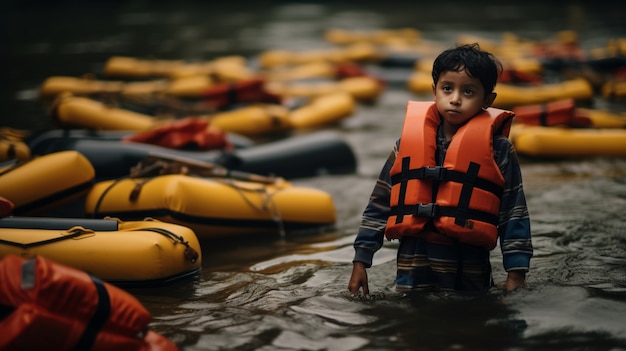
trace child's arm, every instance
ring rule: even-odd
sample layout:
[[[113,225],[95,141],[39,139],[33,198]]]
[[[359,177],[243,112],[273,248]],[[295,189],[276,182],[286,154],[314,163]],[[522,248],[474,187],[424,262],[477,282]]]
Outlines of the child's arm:
[[[395,159],[397,144],[396,142],[394,149],[390,154],[381,171],[378,179],[371,194],[367,205],[363,213],[360,226],[354,242],[355,255],[353,261],[353,269],[348,287],[351,293],[355,294],[362,288],[365,295],[369,294],[368,281],[366,269],[372,265],[374,253],[382,247],[384,238],[384,232],[389,214],[390,180],[389,170]]]
[[[522,183],[522,177],[519,162],[512,143],[504,137],[495,140],[494,149],[500,169],[505,179],[505,190],[501,201],[499,230],[500,244],[503,256],[504,269],[508,272],[506,281],[503,287],[509,291],[525,284],[525,274],[529,270],[530,260],[533,254],[531,235],[531,224]]]

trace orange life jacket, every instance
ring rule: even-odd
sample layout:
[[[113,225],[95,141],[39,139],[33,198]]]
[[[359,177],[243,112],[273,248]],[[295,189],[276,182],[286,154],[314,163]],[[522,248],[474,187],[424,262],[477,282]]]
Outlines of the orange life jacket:
[[[541,104],[515,106],[513,109],[517,123],[532,125],[551,126],[560,125],[574,127],[591,127],[593,124],[589,116],[585,115],[584,111],[576,108],[575,101],[573,98],[553,101]]]
[[[401,137],[397,158],[390,171],[392,187],[390,200],[391,214],[388,219],[385,235],[389,239],[395,239],[406,235],[431,237],[434,231],[461,242],[493,249],[497,242],[497,230],[500,201],[504,184],[504,179],[494,159],[493,144],[494,135],[509,135],[513,112],[492,108],[488,108],[471,119],[457,131],[449,146],[442,166],[437,166],[435,157],[437,132],[440,122],[440,117],[434,103],[409,101]],[[435,226],[426,226],[430,221]]]
[[[103,282],[85,272],[55,262],[40,256],[27,260],[15,255],[7,255],[0,262],[0,336],[0,350],[92,350],[139,351],[160,350],[175,351],[179,348],[165,337],[146,328],[152,317],[138,300],[124,290]]]

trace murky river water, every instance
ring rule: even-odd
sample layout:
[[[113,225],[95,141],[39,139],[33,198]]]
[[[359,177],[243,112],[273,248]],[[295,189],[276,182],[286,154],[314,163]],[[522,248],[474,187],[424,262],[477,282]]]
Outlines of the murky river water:
[[[375,266],[369,270],[372,299],[352,297],[346,292],[353,252],[351,245],[363,209],[380,168],[400,130],[406,101],[415,97],[403,87],[390,87],[375,104],[359,106],[357,113],[333,128],[342,132],[358,154],[359,164],[357,174],[299,179],[294,183],[328,190],[336,200],[338,215],[337,231],[318,235],[274,237],[243,241],[227,240],[203,243],[203,272],[196,278],[165,287],[131,290],[154,315],[153,327],[185,350],[619,350],[626,350],[626,159],[540,160],[521,159],[532,223],[535,252],[526,288],[506,295],[496,290],[480,296],[446,293],[405,296],[394,293],[395,247],[389,243],[376,255]],[[421,30],[424,37],[450,46],[460,33],[498,39],[503,30],[540,39],[562,29],[577,29],[584,46],[603,46],[609,38],[626,37],[625,6],[609,2],[526,2],[522,5],[496,5],[480,2],[440,2],[408,5],[394,1],[353,4],[271,2],[218,4],[187,1],[151,4],[143,1],[43,2],[24,1],[17,9],[1,13],[4,43],[0,54],[6,66],[0,99],[0,124],[22,129],[46,129],[50,122],[37,99],[37,87],[47,76],[99,73],[106,58],[117,55],[198,60],[229,54],[252,56],[269,49],[308,49],[325,47],[322,32],[329,28],[390,28],[411,27]],[[491,255],[497,283],[505,278],[498,249]],[[599,101],[620,113],[626,105]]]

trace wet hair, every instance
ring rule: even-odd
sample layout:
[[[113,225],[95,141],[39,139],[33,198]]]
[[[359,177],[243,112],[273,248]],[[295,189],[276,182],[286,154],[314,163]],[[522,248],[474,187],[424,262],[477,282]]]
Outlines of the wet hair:
[[[502,65],[498,59],[492,54],[481,50],[477,42],[458,46],[444,51],[436,58],[433,64],[432,74],[433,82],[436,85],[442,73],[448,71],[460,72],[464,70],[471,76],[479,79],[483,87],[486,94],[492,93],[502,69]]]

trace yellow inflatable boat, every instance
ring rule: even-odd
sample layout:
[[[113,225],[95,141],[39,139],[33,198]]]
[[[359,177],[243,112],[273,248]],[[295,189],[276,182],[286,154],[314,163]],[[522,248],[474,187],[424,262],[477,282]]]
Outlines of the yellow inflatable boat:
[[[187,227],[155,220],[130,221],[125,222],[110,218],[100,219],[29,217],[5,217],[0,220],[0,258],[11,254],[26,258],[32,258],[38,255],[92,274],[106,281],[120,285],[144,286],[174,281],[194,274],[200,271],[202,261],[200,244],[194,232]]]
[[[13,163],[0,168],[0,196],[10,200],[15,206],[14,215],[39,215],[45,212],[62,206],[71,202],[85,194],[92,185],[95,177],[95,171],[89,160],[78,151],[62,151],[46,155],[34,157],[26,161]]]
[[[152,217],[165,221],[179,224],[192,228],[200,239],[240,235],[296,232],[301,231],[320,231],[333,227],[336,220],[335,206],[332,197],[326,192],[311,188],[296,186],[280,178],[276,179],[258,176],[231,178],[232,172],[223,177],[202,177],[180,174],[168,174],[145,178],[127,178],[114,181],[97,182],[85,198],[85,215],[96,218],[104,215],[117,217],[126,220],[133,220],[146,217]]]

